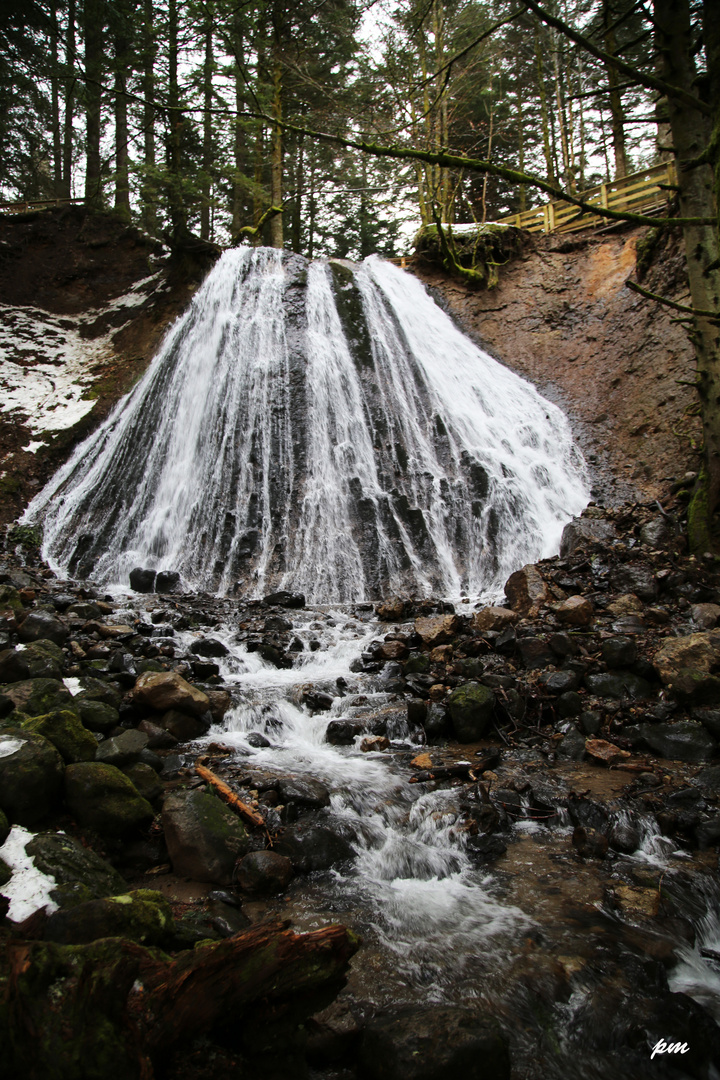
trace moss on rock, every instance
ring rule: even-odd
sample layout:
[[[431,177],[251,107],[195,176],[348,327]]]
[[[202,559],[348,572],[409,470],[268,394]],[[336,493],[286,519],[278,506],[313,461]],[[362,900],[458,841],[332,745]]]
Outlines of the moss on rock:
[[[60,804],[64,766],[61,756],[51,742],[41,735],[26,731],[19,727],[3,727],[0,736],[0,806],[11,822],[32,828]]]
[[[112,836],[125,836],[147,825],[154,815],[152,807],[138,792],[130,780],[115,766],[97,762],[81,762],[67,767],[65,775],[65,796],[68,807],[81,825],[91,828],[102,834]]]
[[[35,868],[55,879],[57,883],[50,896],[60,908],[73,906],[83,902],[126,892],[126,883],[119,873],[107,862],[90,849],[82,846],[78,841],[63,833],[46,832],[37,834],[26,844],[26,852],[33,857]]]
[[[447,702],[453,727],[459,741],[465,743],[473,742],[481,738],[491,721],[495,707],[495,696],[492,690],[477,682],[469,682],[453,690]]]
[[[154,890],[141,889],[106,898],[90,900],[54,913],[47,921],[45,935],[47,940],[68,944],[88,943],[104,937],[123,937],[142,944],[164,946],[172,943],[175,927],[170,904],[162,894]]]
[[[21,725],[23,729],[44,736],[55,746],[67,764],[94,760],[97,748],[97,742],[93,735],[84,727],[76,714],[68,709],[56,710],[42,716],[30,718]]]

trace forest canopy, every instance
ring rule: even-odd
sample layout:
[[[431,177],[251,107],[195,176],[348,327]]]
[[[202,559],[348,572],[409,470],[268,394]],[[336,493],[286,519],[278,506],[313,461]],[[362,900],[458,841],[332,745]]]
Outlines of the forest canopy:
[[[571,194],[653,164],[669,153],[665,97],[612,65],[609,55],[647,74],[657,70],[657,48],[652,9],[629,0],[549,0],[544,9],[579,30],[605,57],[594,55],[519,0],[143,0],[5,0],[0,15],[0,197],[5,201],[81,197],[93,206],[110,208],[156,235],[190,232],[221,245],[244,234],[308,255],[364,256],[372,252],[395,254],[420,223],[491,221],[544,200],[540,192],[496,174],[424,161],[393,160],[311,137],[315,131],[392,147],[456,155],[537,176]],[[694,54],[700,78],[708,70],[699,28]]]

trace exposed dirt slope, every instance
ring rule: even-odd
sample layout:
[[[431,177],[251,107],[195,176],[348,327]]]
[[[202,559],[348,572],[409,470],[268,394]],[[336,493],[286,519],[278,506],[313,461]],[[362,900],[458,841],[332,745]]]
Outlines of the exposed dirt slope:
[[[700,435],[694,390],[685,384],[693,380],[693,352],[685,329],[675,321],[676,312],[632,293],[624,283],[636,271],[636,251],[648,248],[648,229],[635,229],[618,233],[589,233],[578,237],[536,238],[521,256],[500,269],[500,283],[493,291],[478,290],[416,259],[411,269],[433,288],[464,329],[491,353],[529,380],[567,411],[594,471],[595,493],[612,505],[627,497],[656,498],[667,492],[667,480],[697,466],[697,454],[692,450]],[[687,303],[683,254],[678,239],[663,237],[653,250],[651,264],[642,284],[650,290]]]
[[[13,520],[66,457],[75,444],[100,422],[120,396],[128,391],[145,369],[165,329],[187,303],[196,284],[174,275],[163,246],[110,214],[90,214],[83,207],[75,206],[0,218],[0,522]]]

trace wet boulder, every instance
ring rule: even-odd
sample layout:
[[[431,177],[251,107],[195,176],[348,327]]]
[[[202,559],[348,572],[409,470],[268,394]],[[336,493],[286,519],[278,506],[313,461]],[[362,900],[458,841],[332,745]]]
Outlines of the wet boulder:
[[[37,869],[55,879],[56,886],[51,892],[51,898],[61,908],[73,906],[86,901],[126,892],[126,883],[117,871],[96,853],[65,833],[46,832],[37,834],[26,844],[26,852],[31,855]]]
[[[81,825],[92,829],[103,835],[123,837],[147,826],[154,816],[154,812],[149,802],[142,798],[130,780],[115,766],[99,762],[85,762],[68,766],[65,773],[65,798],[69,810]]]
[[[120,719],[119,711],[108,704],[78,695],[72,702],[73,708],[76,709],[84,726],[91,732],[96,732],[106,735],[119,725]]]
[[[586,675],[585,680],[585,686],[592,695],[602,698],[608,698],[616,700],[630,699],[639,700],[650,697],[654,692],[651,684],[641,677],[630,671],[617,671]]]
[[[175,571],[166,571],[159,571],[155,578],[155,591],[159,594],[167,594],[177,590],[180,584],[180,574]]]
[[[517,638],[517,650],[526,668],[531,670],[545,667],[555,663],[555,655],[549,643],[539,637],[533,636]]]
[[[674,681],[681,673],[692,672],[706,675],[720,665],[720,631],[704,631],[685,636],[666,638],[655,655],[654,663],[661,681],[666,685],[672,685]]]
[[[130,586],[133,591],[146,594],[154,592],[155,580],[156,574],[154,570],[139,568],[134,568],[130,573],[129,578]]]
[[[168,850],[175,873],[195,880],[227,885],[231,883],[236,860],[247,852],[249,845],[248,835],[240,819],[212,793],[196,790],[177,790],[168,795],[163,803],[162,818]]]
[[[283,892],[289,884],[293,876],[292,864],[289,858],[274,851],[264,850],[247,853],[238,863],[236,873],[236,880],[239,887],[245,892],[255,896],[268,896]]]
[[[450,1077],[461,1077],[465,1080],[509,1080],[511,1073],[508,1040],[495,1021],[474,1009],[456,1006],[434,1005],[406,1005],[373,1017],[365,1027],[359,1053],[362,1075],[370,1080],[444,1080]]]
[[[158,778],[156,770],[148,764],[142,761],[135,761],[130,764],[121,766],[121,770],[128,778],[142,797],[152,804],[164,793],[164,785]]]
[[[16,711],[22,713],[26,716],[36,716],[43,715],[57,709],[72,708],[72,696],[62,681],[48,678],[35,678],[13,683],[3,688],[3,694],[11,700]]]
[[[61,800],[64,768],[63,760],[54,745],[46,738],[18,727],[7,727],[0,734],[0,807],[12,823],[32,828],[52,811],[58,808]]]
[[[211,638],[200,638],[192,643],[190,650],[193,654],[207,658],[220,657],[228,655],[229,650],[219,639]]]
[[[406,601],[400,598],[395,597],[377,605],[375,609],[375,613],[380,621],[391,622],[402,622],[408,605]]]
[[[420,637],[425,645],[431,649],[451,642],[460,629],[460,619],[455,614],[436,616],[422,617],[415,619],[415,631]]]
[[[45,925],[44,939],[62,944],[82,944],[109,937],[120,937],[151,946],[162,946],[171,944],[175,928],[170,904],[162,894],[154,890],[140,889],[104,898],[88,900],[69,908],[62,908],[49,916]]]
[[[46,738],[53,744],[67,764],[94,760],[98,746],[96,739],[85,727],[75,712],[66,709],[53,711],[42,716],[34,717],[24,721],[21,726],[24,731],[34,732]]]
[[[647,747],[661,757],[672,760],[695,763],[707,760],[711,757],[717,748],[717,744],[703,725],[692,721],[679,721],[673,724],[659,723],[645,723],[625,728],[623,734],[637,744]]]
[[[447,701],[447,706],[453,728],[459,741],[465,743],[474,742],[481,738],[491,722],[495,708],[495,696],[492,690],[476,682],[469,682],[453,690]]]
[[[10,833],[11,827],[6,815],[5,815],[4,811],[0,810],[0,846],[2,846]]]
[[[697,603],[691,609],[690,615],[693,623],[700,631],[712,630],[716,625],[720,616],[720,605],[713,603]]]
[[[145,733],[135,729],[128,729],[118,736],[104,740],[97,748],[96,760],[119,768],[133,763],[139,760],[140,754],[148,745],[148,737]]]
[[[560,557],[564,558],[581,549],[592,550],[597,547],[601,548],[609,545],[616,536],[615,526],[606,520],[587,517],[575,518],[566,525],[563,530],[560,547]]]
[[[278,788],[281,801],[285,807],[285,814],[286,820],[295,820],[299,814],[312,810],[324,808],[330,805],[330,794],[328,789],[323,783],[310,777],[298,776],[284,776],[279,779]]]
[[[507,607],[491,606],[482,609],[473,615],[471,625],[474,631],[481,634],[490,631],[503,631],[516,624],[520,616],[517,612]]]
[[[327,824],[308,822],[299,822],[286,827],[274,846],[275,852],[288,858],[297,873],[306,873],[328,870],[353,858],[354,854],[352,847],[345,838]]]
[[[263,598],[264,604],[272,606],[278,606],[296,609],[304,608],[306,603],[304,595],[283,590],[269,594]]]
[[[159,726],[167,732],[176,742],[189,742],[201,737],[208,730],[208,725],[198,717],[175,709],[170,709],[161,716],[158,721]]]
[[[594,612],[593,604],[585,596],[574,595],[554,606],[553,610],[558,621],[567,626],[585,627],[591,623]]]
[[[512,574],[505,584],[505,594],[510,608],[524,616],[534,616],[538,614],[540,607],[550,602],[551,596],[549,589],[541,573],[535,565],[529,564]]]
[[[28,614],[19,627],[18,632],[19,640],[25,644],[43,639],[49,640],[62,647],[69,637],[69,630],[65,623],[51,612],[40,609]]]
[[[62,650],[53,642],[41,640],[22,650],[7,649],[0,652],[0,683],[8,683],[37,678],[46,678],[57,680],[62,679]]]
[[[365,729],[365,725],[359,721],[343,719],[331,720],[326,730],[326,741],[333,745],[352,745],[356,737],[362,734]]]
[[[609,576],[610,586],[614,591],[623,594],[632,594],[644,601],[650,603],[656,599],[659,592],[658,583],[652,570],[648,567],[640,564],[627,563],[615,566],[611,571]]]
[[[617,636],[606,639],[602,644],[601,652],[602,658],[608,668],[613,669],[630,667],[636,662],[638,655],[637,644],[632,638],[624,636]]]
[[[174,709],[200,717],[210,710],[210,702],[206,694],[190,684],[175,672],[146,672],[137,679],[132,694],[134,700],[159,712]]]

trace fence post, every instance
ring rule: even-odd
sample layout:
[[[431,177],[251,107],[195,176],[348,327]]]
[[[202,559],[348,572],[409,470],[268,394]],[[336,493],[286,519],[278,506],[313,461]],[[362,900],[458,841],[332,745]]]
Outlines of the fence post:
[[[607,184],[603,182],[600,186],[600,193],[601,197],[600,204],[603,208],[608,208],[608,199]]]
[[[555,211],[554,204],[550,203],[547,208],[548,210],[547,220],[548,222],[548,227],[547,231],[551,232],[555,230]]]

